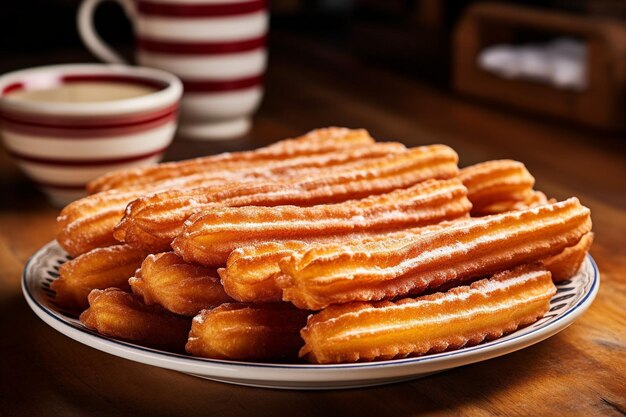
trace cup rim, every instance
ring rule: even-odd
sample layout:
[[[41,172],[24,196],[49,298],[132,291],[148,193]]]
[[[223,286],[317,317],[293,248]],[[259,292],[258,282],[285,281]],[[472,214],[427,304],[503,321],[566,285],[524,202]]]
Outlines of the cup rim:
[[[0,78],[0,110],[4,111],[24,113],[37,113],[42,115],[61,116],[110,116],[149,111],[164,107],[180,101],[183,91],[182,82],[174,75],[168,72],[152,68],[117,64],[61,64],[24,69],[4,74]],[[157,82],[163,84],[163,88],[153,92],[137,97],[128,98],[97,102],[78,102],[74,103],[60,102],[40,102],[21,100],[10,100],[6,98],[10,91],[5,91],[8,87],[18,84],[23,85],[28,78],[41,77],[43,74],[52,77],[46,82],[55,83],[63,83],[63,77],[70,76],[118,76],[126,81],[132,83],[132,79],[145,82]]]

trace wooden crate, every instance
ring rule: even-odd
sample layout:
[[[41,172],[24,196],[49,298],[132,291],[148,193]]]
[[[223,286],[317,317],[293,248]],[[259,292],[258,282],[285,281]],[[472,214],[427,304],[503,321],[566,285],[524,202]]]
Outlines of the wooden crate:
[[[503,4],[478,4],[469,8],[461,19],[454,33],[453,58],[453,82],[457,91],[496,102],[508,104],[544,114],[602,129],[619,130],[626,128],[626,109],[624,97],[626,90],[626,28],[622,23],[597,17],[589,17]],[[481,69],[477,64],[478,53],[488,46],[501,43],[522,43],[536,40],[541,37],[554,38],[562,36],[571,37],[585,41],[587,47],[587,87],[581,92],[558,89],[550,85],[528,80],[515,80],[502,78]]]

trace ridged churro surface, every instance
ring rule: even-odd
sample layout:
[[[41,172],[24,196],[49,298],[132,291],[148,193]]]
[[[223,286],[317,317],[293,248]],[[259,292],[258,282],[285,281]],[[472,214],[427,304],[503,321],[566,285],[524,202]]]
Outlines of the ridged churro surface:
[[[304,207],[289,206],[263,207],[248,206],[240,207],[217,207],[205,210],[189,219],[183,232],[172,244],[174,251],[187,261],[210,266],[224,265],[229,255],[235,248],[269,240],[309,240],[316,237],[343,235],[371,230],[386,230],[430,224],[460,217],[466,214],[471,206],[466,197],[466,189],[457,179],[437,181],[430,180],[407,189],[401,189],[388,193],[342,203]]]
[[[526,266],[497,274],[491,278],[478,281],[468,286],[457,287],[445,292],[391,302],[364,302],[330,307],[310,317],[306,326],[301,333],[306,344],[299,353],[313,363],[331,363],[384,360],[457,349],[499,337],[531,323],[542,317],[549,308],[549,301],[556,291],[548,271]]]
[[[472,215],[494,214],[485,212],[485,207],[499,202],[524,201],[532,191],[535,182],[534,178],[528,171],[522,162],[510,160],[493,160],[466,167],[460,170],[459,178],[468,189],[468,197],[473,204]]]
[[[176,177],[227,168],[236,168],[238,162],[240,167],[259,160],[279,160],[301,155],[316,154],[371,144],[374,141],[366,130],[362,129],[351,130],[344,128],[333,127],[314,130],[297,138],[283,140],[258,150],[226,153],[176,162],[163,163],[153,166],[114,171],[93,181],[88,184],[88,192],[93,193],[126,186],[139,185]]]
[[[389,192],[399,188],[405,188],[431,178],[444,179],[454,177],[458,171],[457,164],[458,156],[451,148],[441,145],[420,147],[374,159],[365,159],[345,167],[339,167],[313,175],[309,174],[277,179],[271,182],[262,182],[166,191],[141,198],[130,204],[115,233],[117,239],[134,245],[152,249],[165,248],[182,232],[185,220],[196,213],[209,209],[217,203],[230,206],[272,206],[285,205],[308,206],[341,202]]]
[[[551,272],[553,281],[557,283],[571,278],[580,268],[593,242],[594,234],[591,231],[582,237],[578,243],[565,249],[560,253],[541,261],[542,266]]]
[[[473,216],[480,216],[504,213],[510,211],[514,211],[523,210],[545,204],[557,202],[556,200],[547,198],[545,194],[541,191],[531,190],[523,200],[515,199],[500,200],[483,206],[478,210],[473,210]]]
[[[389,249],[383,241],[346,249],[343,245],[319,245],[279,261],[282,273],[276,279],[283,291],[283,300],[292,302],[298,307],[313,310],[321,309],[331,304],[385,299],[411,294],[418,294],[429,288],[437,287],[496,272],[524,263],[535,262],[558,253],[579,241],[582,236],[591,230],[590,210],[581,205],[575,197],[565,201],[525,210],[484,217],[445,228],[439,231],[405,239],[403,247]]]
[[[238,248],[232,251],[227,260],[225,267],[217,270],[220,276],[226,292],[237,301],[244,302],[276,302],[282,300],[282,290],[276,282],[276,277],[280,272],[279,260],[305,250],[310,244],[325,243],[336,243],[340,242],[347,248],[364,244],[369,242],[386,241],[389,249],[395,243],[399,249],[406,244],[401,239],[439,230],[455,223],[468,220],[462,218],[455,221],[446,221],[433,225],[399,230],[401,231],[364,233],[318,239],[312,242],[296,241],[274,241]]]
[[[281,259],[306,248],[308,244],[303,241],[285,241],[281,242],[265,242],[250,246],[235,249],[228,257],[225,268],[217,269],[226,292],[237,301],[246,302],[276,302],[282,300],[282,291],[274,279],[274,275],[280,272],[279,263]]]
[[[576,274],[593,240],[589,210],[575,198],[557,202],[534,188],[535,180],[523,163],[511,160],[489,161],[458,169],[458,154],[445,144],[408,148],[400,142],[376,143],[366,130],[330,127],[316,130],[254,150],[215,155],[110,173],[88,184],[90,195],[66,206],[57,218],[57,241],[74,258],[60,268],[60,278],[51,284],[60,308],[84,312],[79,318],[88,327],[104,335],[160,349],[210,358],[250,361],[298,361],[329,363],[383,360],[455,349],[493,339],[534,321],[546,312],[555,284]]]
[[[238,163],[234,166],[225,166],[220,169],[213,167],[205,172],[191,175],[184,175],[152,182],[100,192],[75,201],[64,208],[57,219],[58,234],[57,239],[66,251],[76,256],[96,247],[104,247],[114,243],[113,230],[115,226],[122,218],[127,205],[140,197],[161,191],[166,192],[160,195],[172,200],[173,196],[171,190],[175,190],[182,195],[188,190],[238,184],[274,181],[300,175],[314,176],[329,169],[346,170],[354,170],[356,165],[362,164],[366,161],[405,151],[405,147],[398,143],[376,143],[352,149],[348,148],[326,153],[305,155],[274,160],[263,160],[255,162]],[[437,167],[430,167],[433,172]],[[194,194],[187,196],[192,199]]]
[[[138,296],[113,288],[104,290],[93,290],[89,295],[89,308],[80,315],[80,321],[86,326],[104,335],[129,341],[150,347],[179,352],[183,351],[191,324],[191,319],[182,318],[167,311],[158,306],[146,306]]]
[[[299,332],[306,323],[308,312],[296,309],[288,304],[245,304],[233,303],[223,305],[212,310],[204,310],[194,318],[186,348],[187,352],[195,356],[219,359],[254,360],[265,360],[297,357],[298,351],[303,344]]]
[[[225,292],[219,280],[216,270],[186,263],[178,256],[172,252],[148,255],[135,274],[129,281],[132,291],[143,298],[144,302],[149,305],[157,304],[174,313],[187,316],[195,316],[200,310],[214,307],[233,300]]]
[[[56,292],[55,301],[59,306],[72,310],[84,310],[88,305],[87,298],[91,290],[113,287],[129,290],[128,280],[139,266],[147,254],[143,250],[134,248],[127,245],[117,245],[104,248],[97,248],[65,263],[59,268],[59,278],[51,284],[51,288]]]

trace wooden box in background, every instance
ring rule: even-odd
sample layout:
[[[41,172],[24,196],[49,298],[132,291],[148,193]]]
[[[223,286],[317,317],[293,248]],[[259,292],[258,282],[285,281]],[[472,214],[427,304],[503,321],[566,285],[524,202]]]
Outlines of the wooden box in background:
[[[458,92],[522,108],[535,112],[602,129],[619,130],[626,128],[626,26],[622,23],[597,17],[589,17],[501,4],[478,4],[469,8],[460,21],[454,34],[453,57],[453,83]],[[506,79],[483,70],[477,66],[478,55],[484,48],[496,44],[516,44],[566,36],[584,41],[587,46],[587,87],[582,91],[561,90],[550,85],[528,80]]]

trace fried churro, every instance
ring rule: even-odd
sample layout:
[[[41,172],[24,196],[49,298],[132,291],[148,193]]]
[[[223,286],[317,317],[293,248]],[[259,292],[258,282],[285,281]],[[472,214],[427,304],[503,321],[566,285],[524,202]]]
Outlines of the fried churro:
[[[486,275],[524,263],[535,262],[558,253],[579,241],[583,235],[591,230],[590,212],[575,197],[562,202],[540,206],[535,208],[475,219],[419,236],[403,239],[405,245],[399,250],[395,244],[389,250],[385,242],[368,243],[358,248],[341,245],[318,245],[279,261],[282,273],[276,279],[283,291],[283,299],[301,308],[316,310],[332,304],[360,301],[378,300],[412,294],[418,294],[427,289]]]
[[[89,308],[80,315],[80,321],[87,327],[104,335],[133,342],[145,346],[177,352],[183,352],[191,325],[191,320],[177,316],[157,306],[147,306],[137,296],[115,288],[110,288],[105,290],[93,290],[89,295]]]
[[[92,289],[105,289],[111,287],[116,287],[126,290],[130,290],[128,280],[139,266],[147,254],[145,251],[125,245],[117,245],[104,248],[95,249],[65,263],[59,268],[59,278],[51,283],[51,288],[56,292],[55,301],[57,305],[70,310],[82,310],[88,307],[87,297]]]
[[[556,283],[569,279],[579,270],[593,242],[594,234],[590,232],[585,234],[576,245],[566,248],[560,253],[551,257],[544,259],[541,263],[543,267],[551,272],[553,280]]]
[[[52,284],[58,305],[70,310],[87,308],[79,318],[86,326],[106,336],[200,357],[235,360],[297,360],[298,354],[313,364],[384,360],[456,349],[490,340],[534,322],[548,310],[555,283],[572,277],[580,267],[593,240],[589,210],[575,198],[558,203],[533,189],[535,180],[522,163],[510,160],[490,161],[459,169],[457,152],[442,144],[407,149],[402,143],[376,143],[365,130],[326,128],[251,151],[229,153],[114,172],[93,181],[87,186],[91,195],[66,206],[57,219],[59,244],[75,259],[60,267],[60,278]]]
[[[434,225],[405,229],[399,231],[375,233],[353,234],[342,236],[332,236],[311,242],[299,241],[271,241],[243,247],[233,250],[228,257],[225,267],[218,270],[222,283],[227,294],[236,300],[242,302],[277,302],[282,300],[282,291],[274,279],[280,272],[279,261],[284,258],[296,253],[303,251],[312,244],[323,243],[336,243],[340,242],[347,248],[361,245],[368,242],[387,241],[389,245],[397,244],[400,249],[404,244],[402,239],[439,230],[455,223],[452,221],[445,221]],[[458,222],[465,221],[459,218]]]
[[[287,241],[277,242],[271,241],[235,249],[229,255],[225,267],[218,270],[222,283],[227,294],[239,302],[276,302],[282,300],[282,291],[275,281],[274,276],[280,272],[279,261],[283,258],[308,247],[308,243],[303,241]]]
[[[517,200],[513,199],[509,200],[501,200],[481,207],[480,210],[473,210],[473,216],[480,216],[504,213],[510,211],[514,211],[523,210],[545,204],[557,202],[555,199],[548,199],[544,193],[536,190],[531,190],[523,200]]]
[[[221,154],[176,162],[163,163],[152,166],[115,171],[90,182],[87,187],[89,194],[107,190],[130,186],[147,184],[152,182],[216,170],[241,168],[257,161],[264,161],[281,160],[298,156],[317,154],[372,144],[374,140],[365,129],[352,130],[344,128],[330,127],[332,128],[317,129],[297,138],[282,140],[266,147],[255,150]]]
[[[306,323],[308,312],[299,310],[288,304],[244,304],[235,303],[223,305],[212,310],[204,310],[194,318],[186,348],[187,352],[195,356],[219,359],[250,360],[260,360],[290,358],[297,358],[299,348],[304,344],[299,333]]]
[[[331,306],[317,314],[311,316],[301,334],[305,344],[299,353],[312,363],[332,363],[383,360],[406,357],[457,349],[497,338],[536,321],[548,311],[550,298],[557,292],[548,271],[527,266],[523,266],[468,285],[457,287],[444,292],[392,302],[365,302]]]
[[[217,207],[201,212],[189,219],[183,233],[172,242],[175,252],[187,261],[210,266],[219,266],[225,263],[229,254],[236,248],[268,240],[311,240],[319,237],[344,235],[372,230],[389,230],[431,224],[466,215],[471,205],[466,197],[466,189],[457,179],[449,180],[429,180],[407,189],[400,189],[388,193],[340,203],[305,207],[287,206],[265,207],[252,206],[236,207]]]
[[[130,204],[123,219],[116,229],[115,236],[118,240],[151,250],[167,248],[173,239],[181,234],[185,221],[194,214],[210,208],[217,203],[228,206],[268,206],[289,205],[306,206],[335,203],[388,192],[398,188],[405,188],[431,178],[444,179],[454,177],[458,171],[457,164],[458,156],[451,148],[441,145],[431,145],[412,149],[380,158],[360,161],[349,166],[318,173],[314,175],[298,176],[268,183],[236,184],[226,186],[167,191],[141,198]]]
[[[233,301],[224,291],[216,270],[186,263],[178,256],[172,252],[168,252],[155,255],[148,255],[141,265],[141,267],[129,281],[133,293],[141,296],[147,305],[157,304],[174,313],[187,316],[195,316],[200,310],[213,308],[223,303]]]
[[[503,201],[510,202],[525,201],[531,193],[535,182],[534,178],[528,171],[523,163],[511,160],[493,160],[466,167],[460,170],[459,178],[468,189],[468,197],[472,203],[472,215],[483,215],[492,213],[484,213],[484,207]]]
[[[67,206],[75,212],[70,214],[63,211],[57,219],[57,240],[64,250],[74,257],[84,254],[94,249],[112,246],[120,243],[113,237],[113,228],[121,218],[126,204],[142,194],[138,192],[120,194],[115,191],[116,196],[108,193],[110,197],[106,207],[101,206],[97,208],[94,206],[82,208],[82,212],[73,209],[77,202],[83,207],[83,200],[79,200]],[[85,199],[91,199],[91,195]]]
[[[178,196],[187,190],[201,187],[205,189],[212,187],[218,189],[226,184],[233,186],[249,183],[275,181],[294,176],[314,176],[329,169],[338,169],[353,170],[354,166],[370,160],[405,151],[405,147],[398,143],[377,143],[352,149],[344,149],[328,153],[307,155],[279,160],[263,160],[253,164],[230,166],[226,166],[220,170],[212,169],[205,173],[166,179],[159,181],[100,192],[75,201],[64,208],[57,219],[57,239],[63,248],[74,257],[96,247],[103,247],[118,243],[113,234],[114,226],[122,219],[126,206],[134,200],[145,195],[165,190],[177,190]],[[173,198],[172,191],[167,191],[159,196]]]

